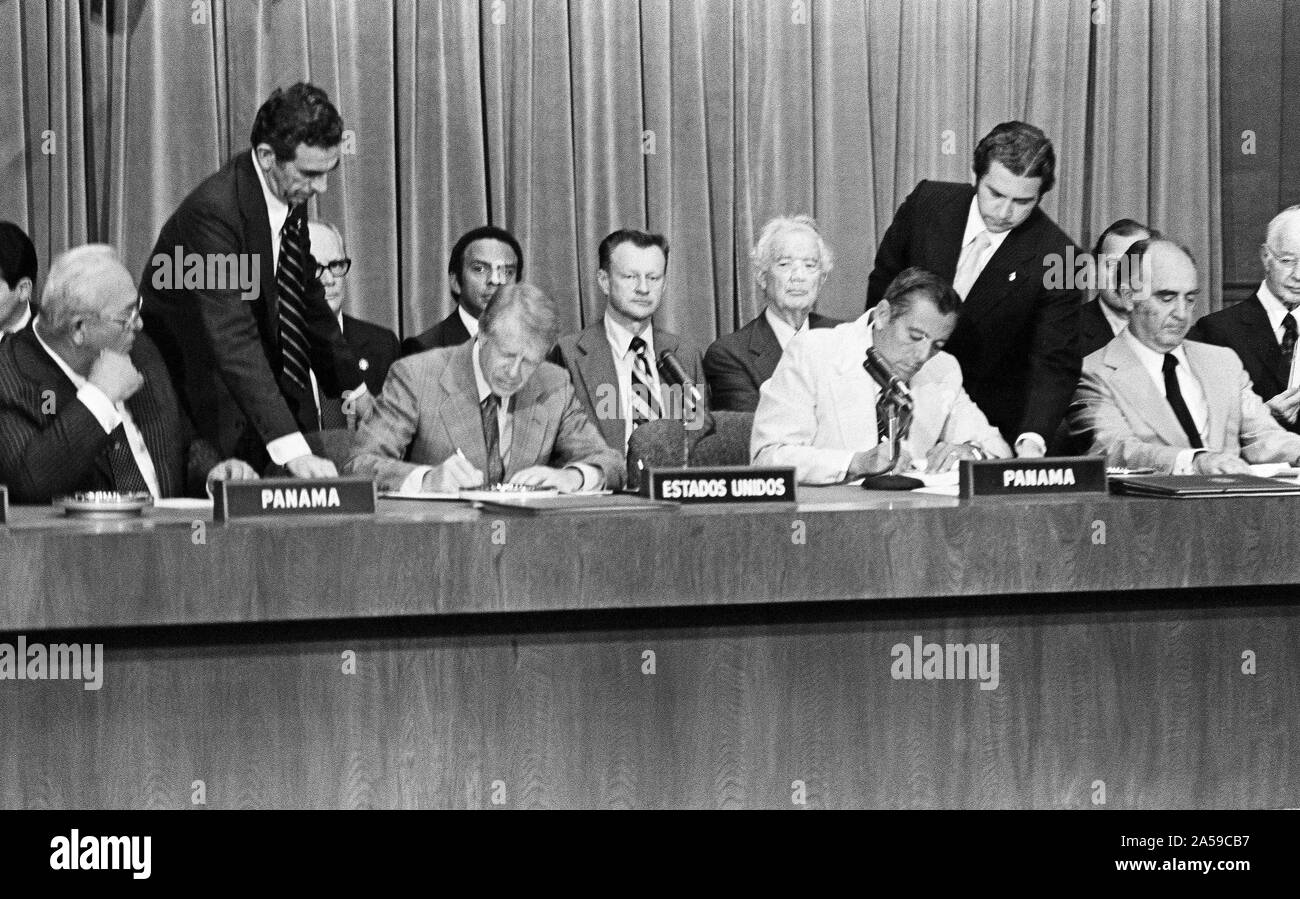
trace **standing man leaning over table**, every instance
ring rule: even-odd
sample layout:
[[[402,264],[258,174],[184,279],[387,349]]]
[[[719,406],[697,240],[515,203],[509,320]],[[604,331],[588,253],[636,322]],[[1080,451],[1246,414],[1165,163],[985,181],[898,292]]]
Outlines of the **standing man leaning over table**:
[[[307,201],[326,190],[328,176],[339,164],[343,122],[324,91],[301,82],[286,90],[277,89],[259,110],[251,134],[251,150],[239,153],[186,197],[161,230],[141,283],[145,329],[161,352],[181,400],[198,430],[224,455],[238,455],[261,466],[269,460],[298,477],[330,477],[338,474],[333,463],[314,454],[307,438],[320,430],[320,413],[311,384],[311,371],[317,372],[322,395],[348,398],[362,420],[374,407],[355,358],[316,278],[306,216]],[[238,284],[205,282],[195,288],[165,261],[197,254],[208,273],[217,259],[232,259],[256,275],[257,288],[246,296]]]
[[[978,143],[973,157],[974,185],[923,180],[899,208],[878,250],[868,289],[868,309],[880,301],[892,279],[909,266],[921,266],[951,283],[964,304],[960,321],[945,349],[960,363],[969,396],[1023,458],[1043,456],[1065,414],[1080,373],[1079,330],[1081,291],[1071,284],[1056,285],[1047,277],[1057,258],[1062,269],[1073,241],[1040,209],[1040,200],[1054,186],[1056,157],[1051,141],[1036,126],[1015,121],[998,125]]]

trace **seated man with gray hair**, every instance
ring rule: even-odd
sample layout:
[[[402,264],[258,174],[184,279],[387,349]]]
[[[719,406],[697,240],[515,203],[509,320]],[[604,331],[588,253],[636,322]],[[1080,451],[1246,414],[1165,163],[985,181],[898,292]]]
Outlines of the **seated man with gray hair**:
[[[89,245],[67,251],[55,259],[47,278],[36,320],[0,345],[0,478],[18,503],[47,503],[57,496],[84,491],[147,492],[156,498],[202,494],[207,481],[258,477],[246,462],[233,458],[219,462],[215,449],[196,436],[175,395],[159,352],[141,331],[140,300],[135,283],[110,245]]]
[[[835,327],[841,321],[813,312],[821,288],[833,267],[833,255],[811,216],[775,217],[765,225],[751,253],[755,281],[764,305],[763,311],[744,327],[715,341],[706,352],[703,365],[714,409],[753,412],[758,406],[760,386],[772,376],[787,344],[797,335],[812,329]]]
[[[495,293],[480,316],[478,336],[471,342],[405,357],[392,365],[374,415],[359,428],[346,472],[376,477],[381,490],[409,493],[447,491],[503,483],[554,487],[564,492],[621,487],[626,474],[622,454],[610,448],[576,396],[567,371],[544,360],[559,335],[559,318],[553,301],[533,285],[515,283]]]

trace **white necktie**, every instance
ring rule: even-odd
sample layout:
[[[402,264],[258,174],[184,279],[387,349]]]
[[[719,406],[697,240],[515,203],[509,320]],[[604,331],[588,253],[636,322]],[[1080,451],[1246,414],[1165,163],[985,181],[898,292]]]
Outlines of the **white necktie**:
[[[962,250],[953,284],[954,289],[964,301],[971,288],[977,279],[980,271],[979,266],[979,259],[990,244],[991,238],[986,230],[982,230]]]

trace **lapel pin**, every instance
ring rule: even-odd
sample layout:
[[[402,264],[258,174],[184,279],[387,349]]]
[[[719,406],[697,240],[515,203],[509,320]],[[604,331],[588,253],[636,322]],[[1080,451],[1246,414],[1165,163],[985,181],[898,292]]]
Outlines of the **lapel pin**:
[[[369,363],[367,359],[361,358],[358,362],[358,369],[364,372],[369,370]]]
[[[1016,272],[1012,271],[1009,275],[1008,277],[1008,281],[1015,281],[1016,279]]]

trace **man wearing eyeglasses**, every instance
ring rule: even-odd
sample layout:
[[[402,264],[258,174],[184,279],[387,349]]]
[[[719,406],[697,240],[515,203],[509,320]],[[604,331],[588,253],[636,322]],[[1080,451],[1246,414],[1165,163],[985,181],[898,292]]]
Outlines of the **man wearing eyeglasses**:
[[[1300,433],[1297,414],[1300,410],[1300,364],[1296,363],[1297,321],[1300,317],[1300,206],[1292,206],[1279,213],[1268,225],[1265,241],[1259,252],[1266,275],[1254,297],[1199,319],[1187,339],[1229,347],[1238,354],[1251,380],[1254,390],[1264,401],[1277,422],[1289,430]]]
[[[333,477],[338,473],[334,463],[321,456],[319,412],[310,381],[314,372],[325,395],[347,395],[360,418],[370,415],[374,402],[317,279],[305,214],[308,202],[327,188],[328,175],[339,165],[343,122],[323,90],[302,82],[272,94],[259,110],[250,136],[251,150],[237,155],[189,194],[162,228],[141,284],[145,329],[161,351],[182,402],[201,434],[226,454],[281,466],[295,477]],[[223,262],[259,273],[251,293],[219,276]],[[203,262],[197,288],[187,268],[183,279],[163,264],[168,257]]]
[[[130,275],[111,246],[90,244],[59,255],[50,268],[36,321],[0,344],[0,477],[18,503],[47,503],[56,496],[83,491],[147,492],[155,498],[202,494],[205,484],[216,480],[257,478],[256,472],[244,461],[232,458],[221,462],[211,444],[196,437],[174,394],[158,350],[141,332],[140,299]]]
[[[346,314],[342,311],[347,299],[347,277],[352,265],[341,233],[333,224],[323,221],[310,221],[309,229],[313,254],[317,261],[315,276],[324,289],[326,302],[339,323],[345,340],[354,352],[360,370],[370,393],[376,397],[380,394],[389,368],[399,355],[400,345],[397,337],[391,330]],[[324,421],[327,415],[332,419],[337,400],[326,399],[320,403],[324,426],[334,423]]]

